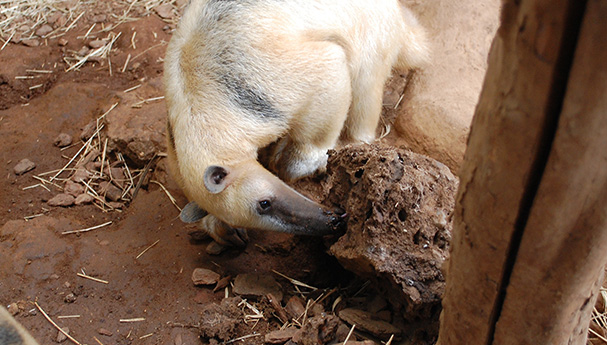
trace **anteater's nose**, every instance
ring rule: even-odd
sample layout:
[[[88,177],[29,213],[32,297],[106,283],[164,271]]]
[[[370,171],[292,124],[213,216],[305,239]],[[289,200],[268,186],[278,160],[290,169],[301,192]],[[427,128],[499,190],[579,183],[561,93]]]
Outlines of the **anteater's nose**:
[[[329,223],[331,227],[332,228],[337,231],[344,230],[345,228],[347,216],[348,216],[346,212],[340,209],[335,209],[337,210],[326,212],[329,218]]]

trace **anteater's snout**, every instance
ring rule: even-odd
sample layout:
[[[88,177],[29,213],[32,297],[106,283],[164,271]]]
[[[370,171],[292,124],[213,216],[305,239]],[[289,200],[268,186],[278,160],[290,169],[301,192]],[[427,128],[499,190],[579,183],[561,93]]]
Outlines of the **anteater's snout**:
[[[336,231],[341,231],[345,230],[345,228],[347,221],[347,216],[348,216],[346,212],[340,209],[337,209],[333,211],[326,211],[327,217],[328,215],[329,224],[332,229]]]

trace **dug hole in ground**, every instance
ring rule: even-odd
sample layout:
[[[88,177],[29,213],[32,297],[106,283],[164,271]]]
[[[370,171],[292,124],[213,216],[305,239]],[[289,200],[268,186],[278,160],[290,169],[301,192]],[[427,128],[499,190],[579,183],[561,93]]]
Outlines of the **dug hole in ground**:
[[[358,145],[331,152],[326,176],[300,181],[294,186],[317,201],[344,209],[349,215],[347,233],[340,238],[307,238],[267,232],[249,232],[250,242],[244,250],[227,250],[218,255],[211,241],[200,238],[196,228],[179,222],[177,207],[188,203],[168,173],[164,156],[165,149],[162,57],[185,1],[159,1],[135,2],[109,1],[96,4],[72,1],[33,4],[21,0],[2,4],[2,48],[0,56],[0,169],[0,302],[43,344],[70,341],[43,316],[43,312],[81,344],[190,344],[245,343],[333,344],[347,340],[368,343],[430,344],[436,339],[444,279],[442,264],[448,255],[451,226],[450,216],[458,183],[455,175],[464,153],[468,128],[481,87],[490,43],[498,23],[499,1],[466,1],[454,3],[442,0],[408,3],[431,35],[434,62],[410,75],[396,71],[386,87],[381,140],[372,145]]]

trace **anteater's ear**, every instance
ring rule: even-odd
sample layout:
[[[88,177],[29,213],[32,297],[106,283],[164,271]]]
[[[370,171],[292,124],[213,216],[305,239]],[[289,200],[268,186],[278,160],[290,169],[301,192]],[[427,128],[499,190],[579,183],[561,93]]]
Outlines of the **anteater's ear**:
[[[216,166],[214,165],[207,168],[204,174],[204,184],[207,189],[210,193],[215,194],[222,192],[232,181],[235,174],[226,168],[221,166]]]
[[[180,214],[180,218],[183,222],[188,223],[193,223],[205,217],[208,213],[204,210],[199,207],[195,201],[191,201],[183,208]]]

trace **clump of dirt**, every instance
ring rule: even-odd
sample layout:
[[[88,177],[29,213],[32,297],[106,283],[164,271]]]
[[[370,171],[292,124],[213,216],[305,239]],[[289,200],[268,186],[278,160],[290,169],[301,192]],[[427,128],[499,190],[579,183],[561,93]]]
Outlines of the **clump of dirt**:
[[[281,300],[270,294],[243,299],[242,294],[232,298],[226,298],[219,302],[212,302],[204,305],[198,325],[201,338],[205,344],[215,344],[228,342],[241,341],[247,344],[274,344],[305,345],[332,344],[342,343],[348,336],[353,324],[351,319],[338,317],[338,310],[353,311],[360,313],[366,313],[361,310],[355,309],[344,309],[345,305],[357,304],[345,287],[339,294],[343,294],[343,298],[338,299],[338,288],[327,290],[306,291],[307,302],[298,296],[291,296],[284,307]],[[350,334],[348,340],[367,339],[384,335],[375,333],[375,328],[366,326],[374,321],[361,319],[355,326],[367,332],[364,334],[357,333]],[[370,293],[375,294],[371,289],[366,292],[357,296],[359,300]],[[398,329],[384,321],[382,322],[397,330],[396,335],[401,334]],[[273,278],[267,274],[261,277]],[[336,309],[334,313],[331,309],[331,305]],[[380,307],[387,307],[384,302]],[[369,344],[377,344],[371,340]],[[299,289],[306,290],[302,285]]]
[[[225,341],[236,338],[236,329],[244,324],[244,319],[241,311],[238,305],[242,302],[242,298],[237,297],[223,299],[220,303],[214,303],[207,305],[202,312],[200,326],[200,333],[203,338],[212,338]]]
[[[452,225],[451,218],[458,181],[446,166],[428,157],[390,146],[376,144],[347,146],[340,150],[330,152],[327,170],[328,177],[324,182],[325,202],[341,208],[348,213],[347,231],[329,250],[345,268],[366,279],[371,280],[408,322],[425,321],[429,335],[438,331],[438,319],[440,312],[440,300],[443,294],[445,281],[442,266],[448,254]]]

